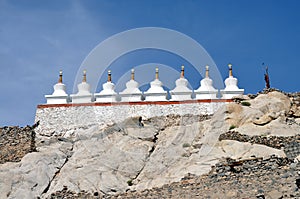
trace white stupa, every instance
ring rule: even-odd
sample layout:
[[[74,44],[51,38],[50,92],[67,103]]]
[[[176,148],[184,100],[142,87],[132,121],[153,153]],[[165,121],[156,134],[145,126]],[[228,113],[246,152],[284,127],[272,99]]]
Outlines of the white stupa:
[[[209,76],[209,66],[206,66],[206,71],[205,78],[203,78],[200,82],[200,87],[196,90],[194,92],[196,96],[195,98],[198,99],[216,99],[217,97],[218,90],[213,87],[213,81]]]
[[[163,85],[161,81],[159,79],[159,75],[158,68],[156,68],[156,76],[155,80],[150,83],[150,87],[145,93],[144,91],[145,101],[166,101],[167,99],[166,100],[167,95],[167,91],[164,90],[162,86]]]
[[[176,101],[191,100],[192,90],[187,87],[188,85],[189,84],[187,79],[185,79],[184,74],[184,66],[182,66],[181,69],[181,74],[180,78],[176,80],[175,85],[176,83],[176,87],[172,90],[170,91],[171,99],[171,100]]]
[[[243,94],[244,94],[244,89],[239,89],[237,85],[238,83],[238,82],[237,78],[233,77],[232,72],[232,65],[230,64],[228,64],[229,70],[229,76],[225,81],[225,89],[220,91],[223,100],[224,99],[231,99],[232,97],[237,96]]]
[[[111,76],[111,72],[109,69],[108,74],[108,78],[107,82],[103,84],[103,90],[99,93],[95,94],[96,102],[116,102],[116,99],[117,93],[114,91],[115,87],[114,83],[112,83]]]
[[[51,95],[45,95],[45,97],[47,100],[47,104],[61,104],[68,103],[68,94],[66,92],[66,88],[65,84],[62,83],[62,71],[60,70],[59,78],[58,83],[53,86],[54,90],[53,94]]]
[[[84,70],[83,73],[83,78],[82,83],[81,83],[77,85],[78,89],[78,93],[76,94],[71,94],[70,96],[72,100],[72,103],[87,103],[92,102],[92,93],[90,91],[90,86],[86,81],[86,70]]]
[[[129,80],[126,84],[126,89],[119,93],[120,97],[121,97],[121,101],[128,102],[137,101],[141,101],[142,93],[139,89],[139,84],[134,79],[134,69],[132,69],[131,72],[131,80]]]

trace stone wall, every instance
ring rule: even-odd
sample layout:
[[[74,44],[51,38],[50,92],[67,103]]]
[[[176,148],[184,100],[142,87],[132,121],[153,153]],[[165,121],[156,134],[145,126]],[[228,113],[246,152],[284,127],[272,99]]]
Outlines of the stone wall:
[[[31,126],[28,126],[23,128],[15,126],[8,127],[8,126],[0,128],[0,164],[2,164],[6,162],[17,162],[21,160],[27,153],[31,152],[36,151],[35,142],[35,135],[34,128],[37,126],[35,125]]]
[[[94,125],[103,126],[113,123],[121,122],[127,118],[140,116],[144,119],[147,119],[155,117],[171,115],[207,115],[212,114],[221,106],[230,101],[231,100],[190,100],[192,101],[178,102],[141,102],[119,103],[100,103],[78,104],[45,105],[39,105],[37,109],[35,121],[39,121],[40,125],[36,130],[37,134],[44,136],[70,136],[75,130],[82,129],[86,129]]]

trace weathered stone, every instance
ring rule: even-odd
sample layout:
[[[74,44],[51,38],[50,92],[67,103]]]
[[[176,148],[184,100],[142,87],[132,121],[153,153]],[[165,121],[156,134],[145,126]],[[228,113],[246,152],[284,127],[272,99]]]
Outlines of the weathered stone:
[[[28,154],[18,163],[6,163],[0,166],[0,188],[1,198],[12,197],[32,198],[37,197],[62,198],[115,198],[148,198],[252,198],[263,194],[267,198],[272,195],[300,197],[296,189],[298,185],[297,180],[299,165],[284,157],[297,157],[300,152],[300,148],[297,143],[300,139],[296,116],[290,114],[291,106],[295,106],[296,96],[287,96],[278,92],[267,93],[252,100],[247,100],[251,105],[246,107],[232,102],[219,109],[213,116],[183,115],[192,109],[183,110],[182,115],[171,114],[165,117],[165,113],[178,113],[177,107],[170,107],[162,114],[154,108],[150,114],[161,115],[152,119],[147,113],[140,125],[138,118],[130,118],[122,122],[114,123],[114,113],[109,111],[107,123],[102,118],[94,123],[85,124],[81,116],[72,118],[78,126],[68,126],[68,121],[62,121],[60,130],[49,134],[48,130],[53,130],[50,123],[44,134],[40,131],[37,147],[38,152]],[[2,141],[12,146],[18,146],[23,141],[10,138]],[[124,115],[128,109],[115,109],[116,112]],[[57,122],[55,129],[62,118],[57,118],[54,113],[52,120]],[[234,131],[228,131],[231,125],[235,125]],[[74,113],[81,108],[70,109]],[[87,116],[91,117],[98,112],[96,111]],[[49,136],[53,134],[61,137]],[[274,193],[275,187],[278,192]],[[7,126],[3,131],[7,131]],[[13,129],[10,133],[15,133]]]
[[[23,128],[15,126],[9,127],[0,128],[0,164],[2,164],[6,162],[17,162],[19,161],[28,153],[36,151],[35,138],[35,134],[34,130],[38,124],[38,123],[32,126],[27,126]]]
[[[74,153],[67,163],[61,171],[61,175],[54,180],[49,190],[49,193],[59,190],[65,185],[72,191],[88,190],[90,192],[103,192],[108,193],[117,191],[120,192],[124,192],[128,187],[128,180],[135,178],[143,167],[153,146],[153,142],[146,141],[127,135],[122,132],[115,132],[107,134],[105,132],[93,132],[90,139],[80,140],[74,144]]]
[[[52,179],[60,170],[60,169],[65,163],[67,159],[67,156],[57,148],[53,147],[49,148],[45,148],[41,151],[27,154],[19,163],[7,163],[0,165],[0,198],[35,198],[38,196],[42,195],[43,192],[47,191],[51,183]]]

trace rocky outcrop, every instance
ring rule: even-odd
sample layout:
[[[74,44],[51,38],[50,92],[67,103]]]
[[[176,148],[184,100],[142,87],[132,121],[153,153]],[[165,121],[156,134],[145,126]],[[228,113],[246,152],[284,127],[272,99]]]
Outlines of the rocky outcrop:
[[[38,123],[32,126],[21,127],[15,126],[8,126],[0,128],[0,164],[2,164],[6,162],[17,162],[19,161],[28,153],[36,151],[35,140],[35,134],[34,130],[38,125]]]
[[[237,160],[229,158],[223,159],[217,164],[213,166],[209,173],[200,177],[189,173],[179,181],[164,185],[158,188],[147,189],[140,191],[133,190],[125,193],[114,195],[99,196],[97,192],[92,194],[84,191],[77,193],[71,191],[66,187],[52,194],[50,198],[55,199],[63,197],[80,198],[89,198],[93,199],[104,198],[108,198],[112,199],[119,198],[138,198],[142,199],[151,198],[208,198],[236,199],[245,198],[299,198],[300,194],[299,190],[300,186],[300,177],[298,172],[300,168],[300,164],[292,161],[286,158],[280,158],[273,156],[265,159],[259,158],[253,157],[243,160]]]
[[[273,92],[278,92],[283,94],[289,98],[291,102],[291,107],[287,115],[289,117],[299,118],[300,116],[300,92],[291,93],[287,93],[283,91],[273,88],[269,88],[271,89],[265,89],[262,91],[256,94],[248,94],[248,96],[247,97],[251,98],[249,99],[254,99],[261,94],[267,94]],[[244,100],[242,99],[243,100],[238,100],[239,102]]]
[[[128,192],[119,197],[158,197],[157,193],[166,194],[161,196],[174,198],[176,193],[181,194],[179,198],[195,198],[215,194],[216,198],[224,195],[225,190],[232,186],[239,194],[235,192],[227,193],[229,198],[249,197],[262,191],[254,192],[253,188],[261,186],[265,187],[270,183],[268,178],[266,184],[260,184],[253,181],[265,176],[258,174],[256,170],[268,175],[272,175],[279,183],[279,177],[289,175],[284,172],[280,173],[284,167],[273,165],[273,158],[284,163],[286,156],[291,164],[297,154],[296,145],[282,146],[282,142],[286,143],[290,140],[296,139],[300,131],[300,127],[297,123],[296,117],[289,115],[294,103],[287,95],[278,92],[270,92],[251,99],[244,97],[240,97],[237,103],[230,103],[222,107],[212,116],[202,115],[185,115],[181,116],[173,115],[150,118],[141,121],[140,117],[129,118],[122,122],[74,130],[72,134],[63,137],[51,136],[39,136],[36,144],[38,152],[26,154],[19,163],[7,163],[0,165],[0,188],[1,198],[27,197],[58,198],[62,196],[96,198],[106,197],[110,198],[121,193]],[[212,166],[219,169],[218,163],[227,158],[236,159],[236,166],[228,166],[229,163],[222,163],[221,169],[212,170]],[[194,177],[194,182],[190,184],[183,180],[187,174]],[[244,194],[238,192],[244,187],[238,187],[244,183],[247,187]],[[263,188],[265,194],[274,191],[272,185],[271,189]],[[255,166],[250,166],[242,161],[249,159]],[[285,163],[287,168],[291,167],[295,168],[299,166]],[[270,162],[272,170],[266,170],[268,165],[265,160]],[[228,132],[229,128],[239,133]],[[279,174],[273,171],[278,168]],[[295,177],[287,178],[295,181]],[[237,169],[241,172],[233,172]],[[259,158],[253,160],[254,156]],[[272,160],[267,160],[271,156]],[[205,175],[206,177],[196,177]],[[246,185],[251,181],[251,185]]]
[[[300,135],[290,136],[255,136],[243,135],[237,132],[233,131],[227,131],[229,132],[220,135],[219,140],[235,140],[241,142],[248,142],[253,144],[257,144],[264,145],[274,148],[281,149],[283,149],[286,155],[289,159],[294,159],[298,156],[300,155]]]
[[[243,101],[239,104],[233,103],[229,104],[227,107],[225,120],[230,124],[231,128],[233,128],[237,131],[242,134],[249,135],[260,135],[289,136],[293,136],[299,133],[299,125],[296,123],[295,118],[291,118],[293,122],[286,122],[291,120],[289,113],[294,103],[288,96],[280,92],[275,91],[266,94],[262,94],[256,97],[255,99]]]
[[[135,178],[143,168],[151,152],[154,143],[148,140],[153,139],[157,131],[147,126],[134,130],[140,132],[133,134],[130,129],[128,131],[119,129],[116,125],[105,131],[100,131],[94,130],[87,137],[82,136],[74,144],[74,152],[72,156],[65,166],[61,170],[60,175],[55,178],[50,188],[49,193],[62,189],[64,185],[67,186],[72,190],[79,192],[82,190],[87,190],[91,192],[107,193],[124,192],[128,187],[128,181]]]
[[[69,156],[65,153],[72,148],[71,144],[64,145],[57,143],[51,146],[42,148],[37,152],[30,153],[26,155],[22,158],[21,162],[13,163],[10,162],[0,165],[0,198],[35,198],[40,196],[44,193],[46,193],[51,185],[52,180],[56,176],[60,174],[60,170],[67,161]]]
[[[260,125],[264,125],[269,123],[273,120],[275,120],[280,117],[284,117],[289,111],[291,106],[291,102],[289,98],[285,95],[281,93],[277,92],[272,92],[267,94],[262,94],[252,100],[247,100],[242,102],[238,104],[231,103],[228,107],[228,113],[232,115],[226,119],[233,125],[238,126],[242,126],[247,124]]]
[[[228,158],[223,160],[214,166],[209,174],[200,177],[190,174],[186,175],[180,182],[175,182],[158,188],[148,189],[141,191],[133,191],[110,197],[108,198],[139,198],[143,199],[148,198],[200,198],[198,199],[207,198],[238,199],[243,198],[299,198],[300,194],[299,190],[300,186],[300,177],[298,172],[300,168],[300,164],[292,162],[289,159],[272,156],[269,158],[265,159],[253,157],[246,160],[236,160]]]

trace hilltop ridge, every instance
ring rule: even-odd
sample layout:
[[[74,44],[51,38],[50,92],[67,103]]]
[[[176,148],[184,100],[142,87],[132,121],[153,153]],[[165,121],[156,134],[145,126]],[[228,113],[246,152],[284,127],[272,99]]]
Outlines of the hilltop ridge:
[[[66,136],[44,136],[37,134],[35,146],[37,151],[26,154],[18,163],[7,162],[0,165],[0,188],[1,198],[23,197],[28,198],[38,197],[47,198],[58,198],[64,196],[96,198],[133,197],[146,198],[159,197],[158,193],[164,193],[162,198],[174,198],[178,193],[183,198],[209,196],[213,198],[222,198],[257,197],[261,195],[280,194],[284,197],[298,197],[297,186],[298,155],[300,155],[300,98],[300,93],[288,94],[270,88],[256,95],[240,96],[234,98],[234,102],[223,105],[214,115],[172,115],[143,119],[140,124],[139,118],[130,118],[115,124],[111,123],[104,126],[95,126],[85,129],[78,129],[74,134]],[[271,176],[263,180],[264,175],[259,174],[271,175],[275,170],[279,176],[274,176],[274,183],[280,183],[281,177],[289,180],[287,184],[282,184],[277,191],[276,186],[270,186],[270,191],[265,181],[272,180]],[[224,195],[227,187],[232,187],[231,195]],[[214,197],[212,193],[212,187],[220,186]],[[249,167],[244,166],[249,164],[257,166]],[[249,178],[244,175],[247,170]],[[236,181],[240,186],[234,185]]]

